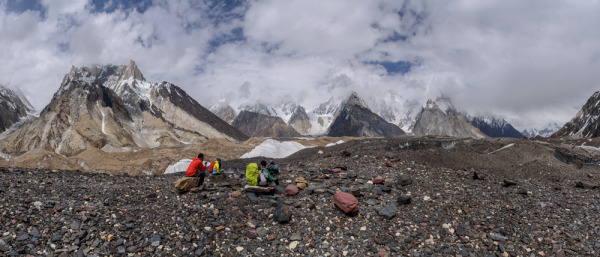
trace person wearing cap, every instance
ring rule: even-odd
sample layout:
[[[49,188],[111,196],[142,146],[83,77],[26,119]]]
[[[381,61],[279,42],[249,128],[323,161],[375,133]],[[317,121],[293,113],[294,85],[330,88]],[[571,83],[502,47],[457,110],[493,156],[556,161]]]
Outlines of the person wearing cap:
[[[211,172],[211,175],[217,175],[221,174],[220,166],[221,160],[220,158],[217,158],[217,160],[211,163],[209,167],[209,172]]]

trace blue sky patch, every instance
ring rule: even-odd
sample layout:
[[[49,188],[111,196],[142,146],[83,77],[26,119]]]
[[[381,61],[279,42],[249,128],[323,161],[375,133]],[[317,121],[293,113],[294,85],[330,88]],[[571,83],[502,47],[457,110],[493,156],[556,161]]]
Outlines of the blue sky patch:
[[[368,64],[376,65],[380,65],[384,67],[389,75],[398,74],[404,74],[410,71],[410,70],[412,66],[411,62],[401,61],[396,62],[384,61],[371,61],[373,62],[368,62]]]

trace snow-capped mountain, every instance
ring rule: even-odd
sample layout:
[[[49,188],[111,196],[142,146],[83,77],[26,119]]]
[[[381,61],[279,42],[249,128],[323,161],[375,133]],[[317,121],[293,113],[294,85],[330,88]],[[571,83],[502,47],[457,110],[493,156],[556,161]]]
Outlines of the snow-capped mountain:
[[[412,100],[408,100],[393,92],[388,92],[388,93],[380,97],[369,99],[371,103],[372,111],[380,116],[388,122],[398,125],[404,131],[411,134],[415,123],[417,115],[420,113],[422,106],[419,102]]]
[[[19,92],[8,88],[0,84],[0,133],[6,130],[14,124],[24,119],[33,113],[34,109],[25,97]]]
[[[545,126],[538,128],[527,129],[520,132],[526,137],[531,138],[538,136],[545,137],[549,137],[553,134],[555,133],[562,128],[562,126],[555,122],[550,122],[545,125]]]
[[[386,121],[376,114],[372,112],[364,100],[359,97],[354,91],[340,106],[336,111],[334,115],[335,119],[329,127],[327,134],[329,136],[345,136],[368,137],[399,137],[405,135],[404,131],[397,126]]]
[[[151,83],[146,81],[134,62],[132,60],[127,66],[113,65],[73,68],[65,77],[58,91],[54,95],[49,105],[40,113],[40,117],[16,131],[3,141],[3,151],[7,153],[24,152],[35,149],[47,150],[67,155],[73,154],[91,147],[109,150],[133,147],[149,147],[176,146],[201,143],[210,138],[225,138],[229,140],[244,140],[248,137],[204,108],[177,86],[167,82]]]
[[[330,125],[333,121],[335,112],[339,107],[341,102],[331,98],[328,101],[324,102],[307,112],[304,106],[299,105],[293,101],[289,101],[277,104],[262,103],[262,102],[251,105],[246,105],[234,107],[221,100],[209,108],[212,112],[231,125],[234,119],[243,111],[247,111],[262,114],[268,116],[278,117],[288,125],[294,127],[301,135],[321,135],[325,134]],[[306,121],[308,118],[308,124]]]
[[[490,137],[506,137],[519,138],[523,137],[523,134],[517,130],[509,123],[504,119],[492,116],[470,116],[466,115],[468,121],[486,135]]]
[[[555,137],[568,136],[580,138],[583,137],[596,137],[600,136],[600,90],[591,96],[581,109],[572,120],[568,122],[560,129],[551,136]]]
[[[239,108],[240,111],[248,111],[263,114],[269,116],[273,116],[280,117],[283,121],[287,123],[291,117],[294,111],[298,105],[292,101],[289,101],[276,104],[270,104],[262,102],[258,102],[253,105],[246,105]]]
[[[413,133],[420,136],[429,135],[438,135],[460,137],[484,138],[487,136],[480,131],[480,130],[469,123],[464,116],[464,115],[456,111],[456,110],[448,98],[439,98],[435,101],[429,100],[418,115],[413,129]],[[439,101],[442,107],[441,109],[437,102]]]

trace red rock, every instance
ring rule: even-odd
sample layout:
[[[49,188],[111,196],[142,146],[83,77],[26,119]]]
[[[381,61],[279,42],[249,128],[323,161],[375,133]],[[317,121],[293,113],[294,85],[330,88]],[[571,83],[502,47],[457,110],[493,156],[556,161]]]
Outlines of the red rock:
[[[333,203],[341,209],[346,214],[358,211],[358,201],[352,194],[344,192],[337,192],[333,197]]]
[[[297,186],[292,184],[291,184],[286,187],[286,194],[290,196],[292,196],[298,194],[299,190]]]
[[[339,173],[343,170],[340,168],[335,168],[331,170],[335,173]]]
[[[393,167],[393,164],[389,161],[384,164],[388,167]]]
[[[382,184],[386,181],[382,178],[380,177],[376,178],[373,180],[374,185],[375,184]]]

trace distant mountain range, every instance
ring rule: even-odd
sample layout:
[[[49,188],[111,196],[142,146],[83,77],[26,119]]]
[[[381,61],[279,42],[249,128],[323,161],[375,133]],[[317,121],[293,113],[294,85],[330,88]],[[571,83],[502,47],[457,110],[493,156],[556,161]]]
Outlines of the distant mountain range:
[[[65,77],[51,101],[41,112],[38,117],[31,115],[35,111],[23,96],[5,87],[0,87],[0,133],[0,145],[3,153],[21,153],[37,149],[56,152],[65,155],[72,155],[92,147],[110,151],[126,148],[145,147],[167,147],[197,144],[212,138],[222,138],[233,141],[245,140],[251,137],[341,136],[370,137],[397,137],[405,135],[440,135],[477,138],[490,137],[520,137],[551,136],[595,137],[600,135],[599,111],[600,92],[595,93],[570,122],[561,127],[552,123],[545,127],[520,132],[503,119],[492,116],[473,116],[459,112],[448,98],[441,97],[427,102],[423,105],[403,98],[392,92],[378,99],[371,99],[374,105],[370,106],[355,92],[345,96],[336,96],[312,108],[306,108],[289,99],[282,103],[259,102],[255,104],[233,107],[222,101],[207,110],[180,88],[168,82],[154,83],[147,81],[132,60],[128,65],[119,66],[111,65],[73,68]]]

